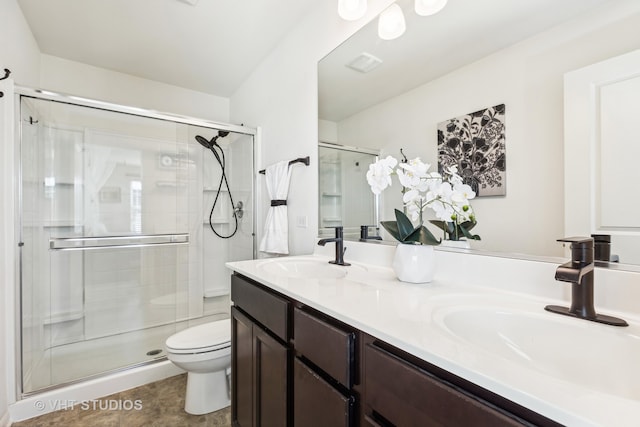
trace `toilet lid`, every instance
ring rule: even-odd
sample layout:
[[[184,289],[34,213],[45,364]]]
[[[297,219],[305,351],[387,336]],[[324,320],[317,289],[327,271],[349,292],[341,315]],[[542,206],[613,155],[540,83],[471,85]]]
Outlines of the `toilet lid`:
[[[188,328],[169,337],[166,341],[166,346],[168,350],[173,352],[190,353],[211,351],[230,346],[230,319],[225,319]]]

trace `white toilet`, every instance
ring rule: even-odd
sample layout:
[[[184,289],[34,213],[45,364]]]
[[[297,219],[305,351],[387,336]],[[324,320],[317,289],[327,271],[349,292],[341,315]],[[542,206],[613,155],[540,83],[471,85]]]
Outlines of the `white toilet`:
[[[188,373],[185,403],[185,409],[187,413],[198,415],[216,411],[230,405],[229,383],[227,377],[231,365],[230,319],[221,320],[200,325],[183,330],[169,337],[165,343],[168,359]]]

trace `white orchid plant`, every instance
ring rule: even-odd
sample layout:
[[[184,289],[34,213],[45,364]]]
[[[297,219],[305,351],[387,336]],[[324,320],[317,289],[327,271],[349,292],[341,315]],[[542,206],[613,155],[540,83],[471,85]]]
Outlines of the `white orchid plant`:
[[[366,177],[373,193],[377,195],[392,185],[391,175],[395,173],[403,187],[403,203],[408,215],[395,208],[396,221],[382,221],[381,225],[397,240],[402,243],[434,245],[441,243],[423,224],[423,211],[428,208],[434,212],[437,219],[429,221],[443,230],[445,239],[458,240],[463,237],[474,240],[480,240],[480,236],[471,234],[470,230],[477,224],[470,202],[476,195],[470,186],[464,183],[455,166],[446,169],[444,178],[439,172],[429,172],[430,164],[423,163],[419,158],[400,163],[390,155],[370,165]],[[414,227],[414,221],[419,224]]]

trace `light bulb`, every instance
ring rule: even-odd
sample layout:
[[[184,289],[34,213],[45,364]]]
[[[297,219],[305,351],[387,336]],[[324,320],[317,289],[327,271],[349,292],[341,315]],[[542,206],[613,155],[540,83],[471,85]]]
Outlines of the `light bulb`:
[[[342,19],[351,21],[359,19],[365,15],[367,8],[367,0],[339,0],[338,5],[338,14]]]
[[[415,12],[419,15],[423,16],[427,16],[435,14],[444,8],[447,3],[447,0],[415,0]]]
[[[404,16],[401,8],[398,4],[394,3],[381,13],[378,20],[378,34],[381,39],[386,40],[391,40],[401,36],[406,31],[406,25]]]

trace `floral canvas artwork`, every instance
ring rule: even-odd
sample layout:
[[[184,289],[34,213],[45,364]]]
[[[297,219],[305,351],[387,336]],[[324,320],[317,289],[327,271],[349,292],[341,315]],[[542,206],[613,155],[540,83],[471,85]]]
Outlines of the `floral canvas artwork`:
[[[440,173],[455,165],[465,184],[471,187],[478,197],[487,196],[502,196],[506,194],[505,120],[505,104],[495,106],[442,122],[438,124],[438,169]]]

